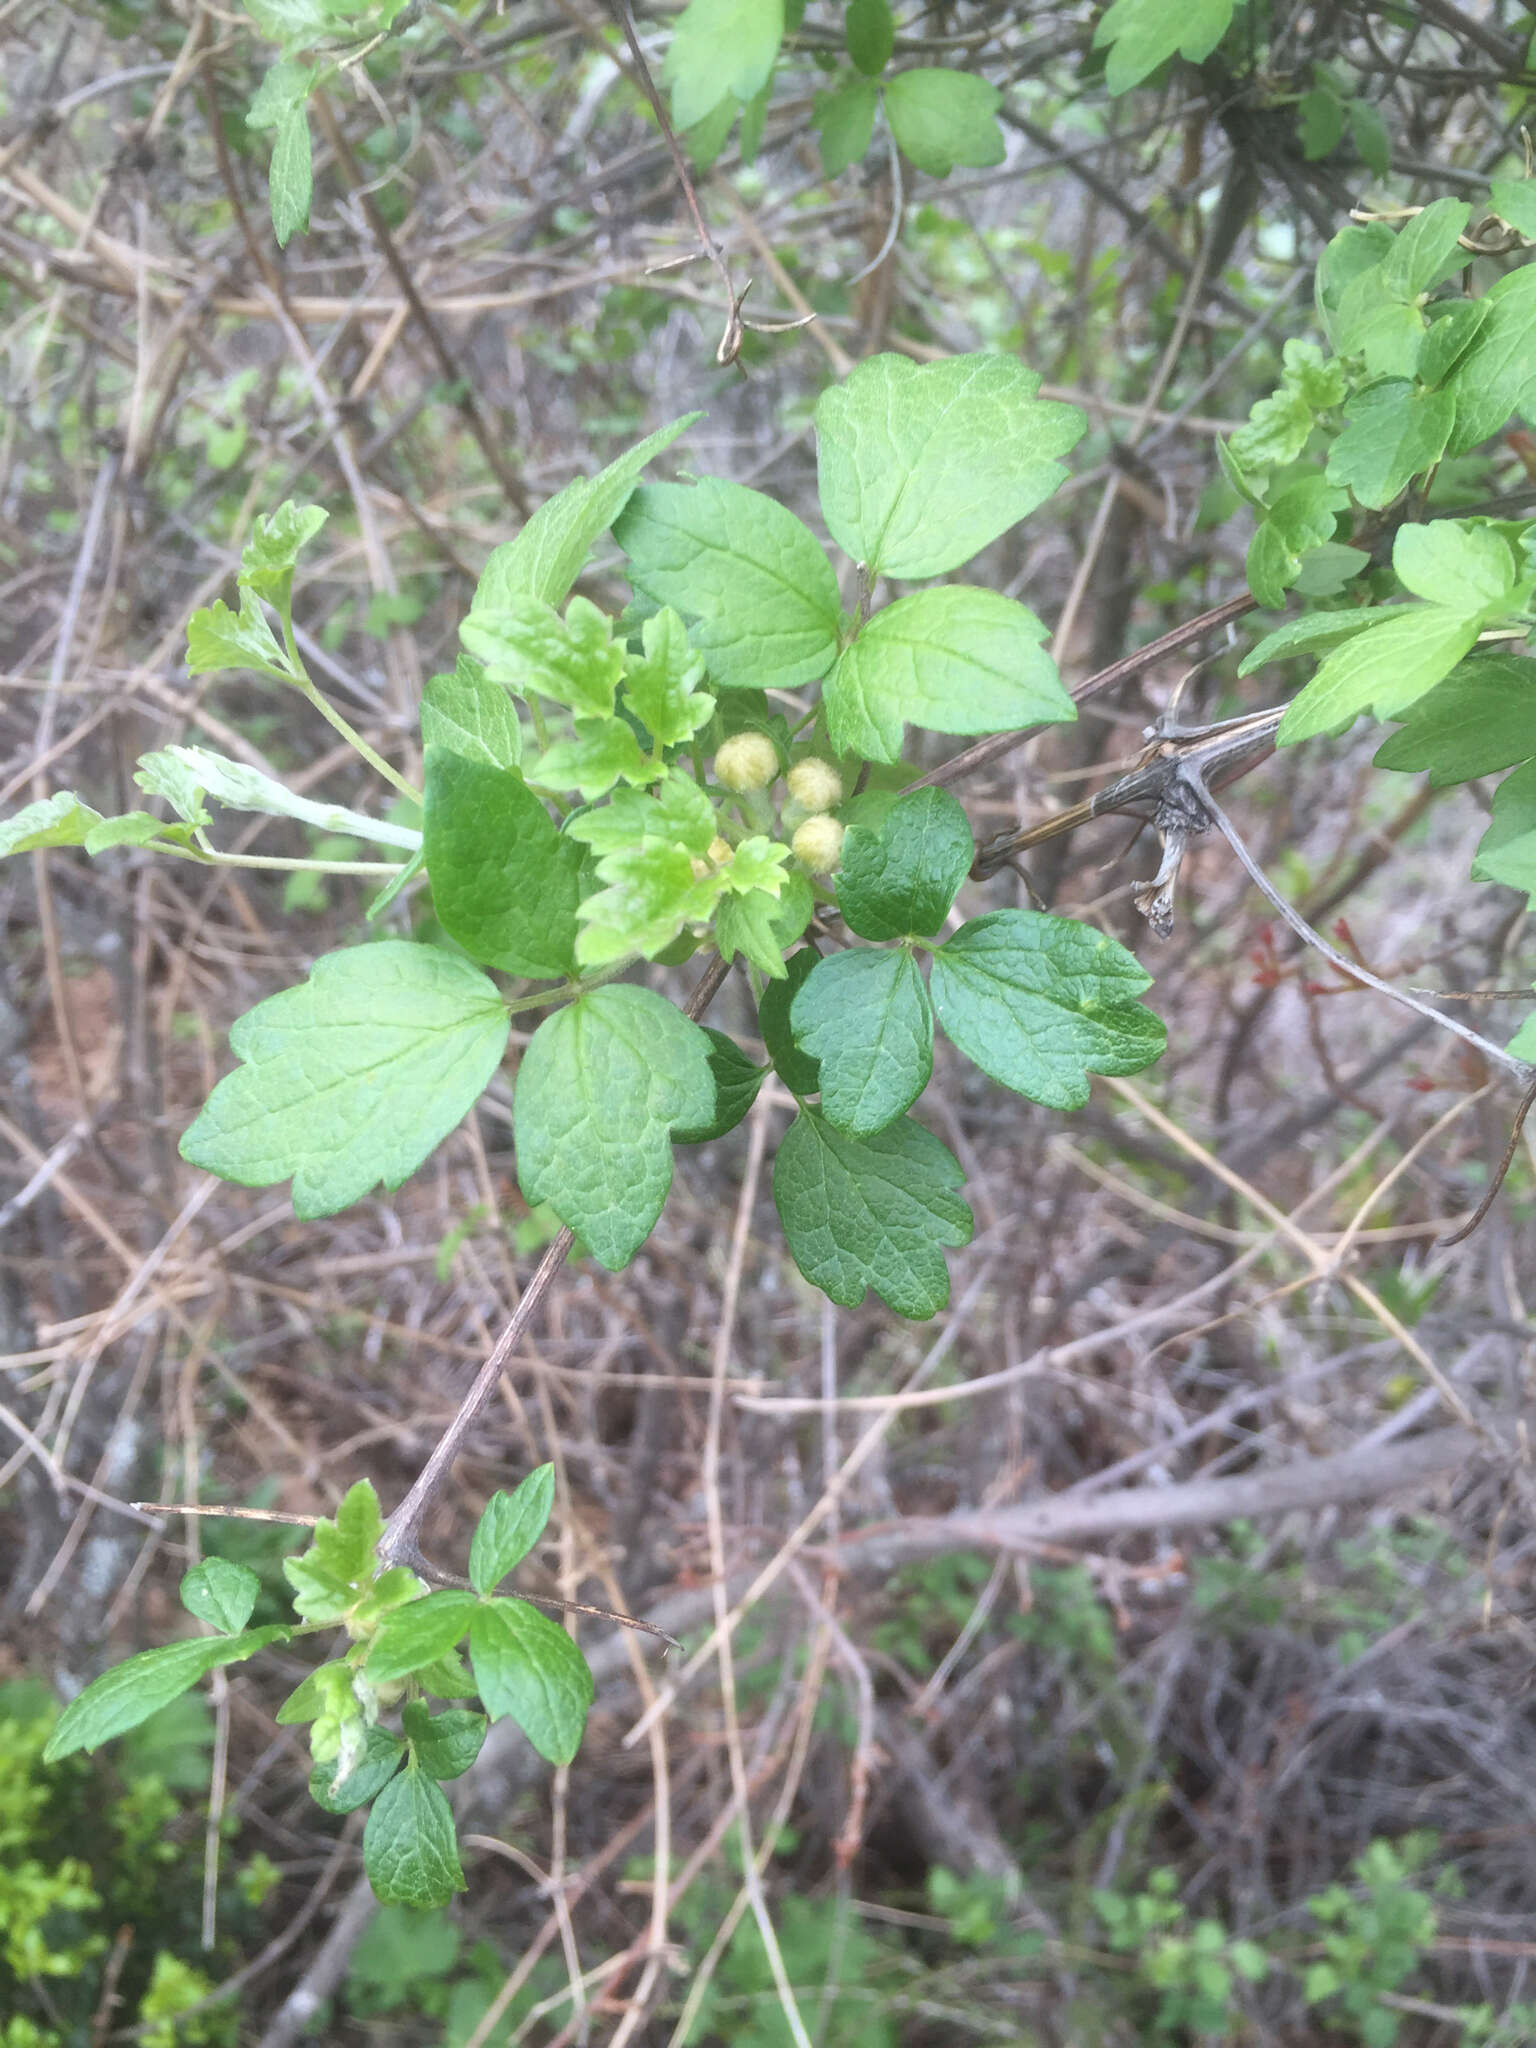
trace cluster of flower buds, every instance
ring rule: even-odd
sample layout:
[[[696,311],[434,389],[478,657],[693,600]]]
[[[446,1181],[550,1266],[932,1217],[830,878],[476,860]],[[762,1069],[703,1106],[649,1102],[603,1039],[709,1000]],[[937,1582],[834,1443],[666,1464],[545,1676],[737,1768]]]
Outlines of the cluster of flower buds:
[[[795,822],[790,845],[797,859],[813,873],[830,873],[839,865],[844,828],[831,814],[844,796],[842,778],[833,764],[814,756],[797,761],[788,772],[784,823]],[[744,731],[726,740],[715,755],[714,778],[727,789],[746,797],[767,791],[779,776],[778,750],[765,734]]]

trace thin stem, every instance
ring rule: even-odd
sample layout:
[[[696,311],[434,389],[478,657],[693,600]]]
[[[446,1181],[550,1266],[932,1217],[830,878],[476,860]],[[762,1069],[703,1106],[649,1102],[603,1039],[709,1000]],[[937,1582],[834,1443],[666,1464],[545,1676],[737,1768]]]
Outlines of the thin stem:
[[[573,1230],[564,1226],[551,1243],[492,1350],[412,1487],[388,1520],[378,1546],[378,1557],[384,1565],[404,1565],[421,1573],[425,1568],[419,1538],[424,1520],[448,1481],[448,1476],[473,1425],[493,1395],[502,1374],[557,1277],[574,1241]],[[701,977],[683,1010],[695,1022],[713,999],[729,973],[729,964],[717,956]]]
[[[151,842],[148,850],[170,857],[187,860],[197,864],[224,867],[313,872],[331,875],[394,876],[405,863],[395,862],[348,862],[313,859],[231,854],[204,847],[184,847],[169,843]]]
[[[304,678],[297,686],[310,703],[333,728],[372,768],[401,793],[419,806],[423,801],[422,794],[371,746],[329,702],[305,673]]]
[[[1268,880],[1229,818],[1198,776],[1189,777],[1198,799],[1222,833],[1252,881],[1272,907],[1296,935],[1318,952],[1348,979],[1368,985],[1404,1007],[1444,1028],[1475,1048],[1484,1059],[1510,1073],[1525,1086],[1536,1077],[1536,1069],[1471,1028],[1409,992],[1390,983],[1334,948]]]

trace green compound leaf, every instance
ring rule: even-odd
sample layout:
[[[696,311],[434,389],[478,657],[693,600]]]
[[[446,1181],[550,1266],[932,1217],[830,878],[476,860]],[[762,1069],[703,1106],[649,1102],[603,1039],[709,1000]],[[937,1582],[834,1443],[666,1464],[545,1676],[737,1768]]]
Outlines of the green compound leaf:
[[[407,1750],[400,1738],[377,1726],[365,1729],[362,1750],[347,1769],[341,1756],[314,1765],[309,1778],[309,1794],[324,1811],[342,1816],[363,1806],[379,1795],[394,1777]]]
[[[425,750],[423,845],[437,914],[446,931],[474,958],[513,974],[544,980],[562,978],[574,969],[581,846],[560,833],[545,807],[515,769],[490,767],[434,745]]]
[[[629,557],[629,578],[634,589],[657,604],[671,606],[688,622],[690,642],[706,661],[712,680],[722,688],[790,688],[822,676],[836,653],[840,611],[835,573],[812,533],[795,515],[766,495],[720,478],[705,478],[694,484],[649,485],[638,488],[614,528],[616,538]]]
[[[945,177],[958,165],[983,169],[1002,162],[1007,150],[996,115],[1001,101],[1001,91],[989,81],[969,73],[944,68],[922,67],[901,72],[885,84],[885,106],[892,133],[903,154],[919,169],[937,177]]]
[[[195,1616],[227,1635],[237,1634],[245,1628],[260,1591],[260,1581],[256,1573],[245,1566],[225,1559],[215,1557],[203,1561],[188,1571],[181,1581],[179,1596],[184,1607]]]
[[[633,730],[622,718],[577,719],[574,739],[558,741],[529,764],[528,778],[540,787],[552,791],[576,790],[589,803],[606,794],[619,781],[641,786],[657,774],[655,766],[646,760]]]
[[[325,832],[338,833],[413,852],[421,846],[422,834],[414,828],[368,817],[351,809],[304,798],[255,768],[203,748],[176,745],[142,757],[134,779],[149,793],[163,795],[186,817],[194,817],[201,808],[199,797],[208,795],[229,808],[298,820]]]
[[[955,1191],[964,1180],[961,1167],[941,1141],[908,1117],[867,1140],[844,1136],[814,1110],[803,1109],[778,1149],[773,1178],[774,1196],[791,1253],[804,1276],[840,1306],[857,1307],[872,1286],[898,1314],[924,1320],[946,1305],[950,1279],[942,1248],[968,1244],[974,1225],[969,1207]]]
[[[953,734],[987,733],[1075,719],[1076,711],[1043,644],[1047,631],[1031,611],[1001,594],[968,585],[946,585],[911,594],[878,611],[838,660],[823,693],[834,748],[890,764],[900,757],[904,725]]]
[[[332,1213],[365,1196],[378,1182],[396,1189],[465,1115],[496,1070],[506,1045],[510,1019],[493,984],[477,970],[435,948],[406,941],[383,941],[322,956],[307,982],[262,1002],[232,1026],[230,1044],[243,1065],[220,1081],[179,1147],[187,1162],[246,1186],[266,1186],[292,1177],[294,1213],[303,1220]]]
[[[1347,386],[1342,365],[1325,359],[1320,349],[1311,342],[1292,338],[1284,344],[1281,386],[1275,393],[1254,403],[1247,423],[1233,434],[1229,445],[1231,456],[1246,471],[1265,471],[1287,465],[1301,455],[1319,411],[1342,403]]]
[[[296,680],[286,654],[271,630],[256,594],[248,587],[240,589],[240,613],[233,613],[222,600],[193,613],[188,623],[187,668],[189,675],[252,670],[291,684]]]
[[[923,979],[909,951],[899,948],[852,950],[819,961],[792,1003],[791,1022],[801,1051],[819,1062],[821,1106],[825,1118],[848,1136],[870,1137],[894,1123],[924,1091],[932,1071],[933,1017]]]
[[[621,512],[644,468],[699,417],[695,411],[658,430],[592,478],[577,478],[539,508],[516,537],[493,551],[482,574],[468,619],[503,608],[513,596],[531,597],[551,606],[563,603],[596,542]]]
[[[1316,475],[1305,477],[1278,493],[1252,539],[1246,562],[1249,586],[1259,603],[1276,609],[1283,604],[1285,591],[1300,579],[1307,554],[1331,541],[1337,513],[1347,505],[1347,494]]]
[[[574,814],[566,821],[566,836],[587,846],[598,856],[625,850],[642,841],[684,846],[690,853],[704,855],[719,830],[712,799],[687,774],[673,768],[652,795],[631,789],[618,789],[611,800],[599,808]]]
[[[879,90],[870,79],[853,78],[837,91],[816,94],[812,121],[817,131],[823,172],[830,179],[864,157],[872,139],[875,116],[879,102]]]
[[[471,1546],[468,1574],[475,1593],[488,1594],[519,1564],[542,1534],[550,1516],[554,1492],[554,1467],[549,1462],[526,1475],[513,1493],[495,1492],[482,1512]]]
[[[786,960],[784,977],[771,981],[759,1001],[759,1030],[773,1066],[786,1087],[799,1097],[816,1094],[820,1086],[819,1063],[798,1047],[790,1013],[795,999],[821,958],[810,945]]]
[[[489,681],[480,662],[460,653],[452,674],[436,674],[424,685],[421,709],[421,734],[424,747],[439,746],[481,766],[505,769],[518,766],[522,751],[522,732],[513,701],[504,687]]]
[[[1494,793],[1491,822],[1478,847],[1471,871],[1473,879],[1497,882],[1526,894],[1530,903],[1536,906],[1536,761],[1529,761],[1505,778]]]
[[[671,89],[673,122],[681,129],[691,128],[711,113],[728,93],[741,102],[752,100],[767,83],[784,34],[784,0],[692,0],[677,20],[662,68],[662,79]]]
[[[726,895],[715,912],[714,939],[721,956],[728,961],[741,954],[773,981],[785,975],[784,951],[802,935],[814,912],[815,899],[805,876],[792,871],[785,872],[777,899],[758,889],[742,895]]]
[[[674,1143],[704,1143],[719,1138],[737,1126],[750,1110],[770,1068],[756,1066],[728,1036],[711,1027],[703,1027],[710,1044],[709,1063],[715,1089],[715,1106],[711,1118],[696,1126],[674,1126],[671,1136]]]
[[[487,676],[525,698],[538,694],[568,708],[580,717],[606,718],[612,716],[616,686],[624,666],[624,649],[612,640],[612,621],[585,597],[572,597],[563,618],[541,600],[512,594],[496,609],[475,607],[463,623],[460,638],[470,653],[483,662]]]
[[[1094,37],[1095,47],[1109,45],[1105,76],[1111,94],[1120,95],[1142,81],[1176,52],[1195,63],[1210,55],[1230,27],[1236,0],[1183,0],[1183,4],[1169,4],[1169,0],[1116,0],[1099,22]]]
[[[577,913],[583,924],[576,943],[576,959],[582,967],[597,968],[634,956],[654,958],[672,943],[687,924],[707,922],[727,884],[719,869],[695,873],[695,857],[681,844],[649,841],[603,854],[597,862],[597,875],[608,886],[582,900]]]
[[[1060,1110],[1078,1109],[1090,1098],[1089,1073],[1116,1075],[1138,1072],[1161,1056],[1167,1039],[1162,1021],[1135,999],[1152,981],[1134,957],[1116,942],[1073,919],[1005,909],[968,922],[934,955],[929,993],[938,1019],[955,1045],[990,1077],[1032,1100]]]
[[[1333,444],[1327,461],[1327,481],[1348,488],[1360,504],[1377,510],[1387,507],[1413,478],[1429,470],[1444,454],[1455,420],[1455,399],[1450,392],[1418,390],[1407,380],[1387,380],[1359,392],[1345,408],[1346,425]]]
[[[185,1692],[207,1671],[243,1660],[275,1641],[287,1641],[292,1631],[278,1624],[228,1636],[183,1640],[133,1656],[95,1679],[63,1710],[43,1752],[43,1761],[50,1764],[81,1750],[90,1750],[138,1725]]]
[[[286,246],[294,233],[308,230],[313,188],[313,166],[312,143],[305,106],[299,104],[290,109],[276,125],[269,178],[269,199],[274,235],[280,247]]]
[[[962,564],[1047,499],[1066,477],[1060,458],[1074,446],[1086,428],[1086,417],[1075,407],[1035,397],[1041,379],[1010,356],[973,354],[923,366],[886,353],[862,362],[842,384],[824,392],[815,409],[820,502],[828,530],[839,546],[874,574],[910,580],[944,574]]]
[[[379,1902],[428,1910],[445,1906],[455,1893],[467,1889],[458,1857],[452,1810],[440,1786],[419,1767],[411,1763],[389,1781],[375,1802],[364,1830],[362,1848],[364,1870]]]
[[[270,515],[256,517],[251,535],[242,552],[238,583],[272,603],[285,617],[288,613],[298,555],[326,522],[328,515],[322,507],[288,500]]]
[[[895,22],[888,0],[848,0],[844,23],[845,43],[850,57],[857,68],[871,79],[878,77],[889,61],[894,48]]]
[[[489,1723],[483,1714],[454,1708],[433,1717],[421,1700],[406,1703],[401,1717],[416,1763],[431,1777],[439,1780],[457,1778],[472,1765],[479,1753]]]
[[[850,930],[873,942],[937,932],[972,864],[975,843],[963,808],[948,790],[929,788],[900,796],[874,828],[851,822],[844,837],[837,900]]]
[[[642,627],[642,656],[630,657],[622,688],[626,704],[659,746],[668,747],[682,745],[706,724],[715,710],[716,700],[698,688],[705,675],[705,660],[690,647],[682,619],[668,606],[645,621]]]
[[[625,1266],[660,1215],[672,1178],[671,1126],[694,1128],[714,1114],[716,1094],[705,1033],[659,995],[631,985],[609,984],[586,995],[541,1023],[525,1051],[516,1081],[514,1123],[519,1183],[530,1205],[546,1201],[609,1271]]]
[[[104,822],[101,815],[72,792],[62,791],[50,797],[33,802],[0,823],[0,857],[58,846],[84,845],[91,833]]]
[[[1514,766],[1536,756],[1536,658],[1491,653],[1465,661],[1410,710],[1406,724],[1386,740],[1374,757],[1374,765],[1387,770],[1427,771],[1433,788],[1450,786]]]
[[[556,1765],[569,1764],[579,1748],[593,1694],[592,1675],[575,1642],[565,1631],[524,1601],[498,1598],[478,1605],[470,1627],[470,1658],[479,1693],[492,1722],[508,1717],[516,1721],[540,1755]]]
[[[454,1648],[467,1630],[476,1599],[471,1592],[451,1588],[433,1592],[425,1598],[408,1601],[384,1616],[371,1642],[364,1672],[369,1683],[375,1687],[401,1680],[432,1664]]]

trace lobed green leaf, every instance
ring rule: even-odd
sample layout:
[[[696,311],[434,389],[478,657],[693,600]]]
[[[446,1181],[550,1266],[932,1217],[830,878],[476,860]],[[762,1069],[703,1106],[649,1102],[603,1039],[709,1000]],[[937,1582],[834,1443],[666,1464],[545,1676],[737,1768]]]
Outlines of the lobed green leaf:
[[[554,1489],[554,1465],[547,1463],[527,1474],[513,1493],[494,1492],[482,1513],[471,1544],[468,1572],[472,1586],[478,1594],[489,1594],[519,1564],[542,1534],[551,1513]]]
[[[800,1051],[818,1062],[822,1114],[841,1131],[856,1137],[871,1137],[899,1118],[924,1091],[932,1071],[933,1019],[928,997],[912,954],[902,947],[850,950],[819,961],[793,1000],[790,1019]]]
[[[575,971],[581,845],[560,832],[542,801],[529,790],[517,769],[493,767],[432,744],[425,750],[423,846],[437,914],[445,930],[477,961],[535,980],[557,980]]]
[[[379,1902],[428,1910],[446,1905],[454,1894],[467,1888],[458,1857],[452,1809],[438,1784],[412,1762],[387,1783],[370,1812],[362,1843],[364,1871]]]
[[[540,1755],[556,1765],[569,1764],[579,1748],[594,1690],[591,1673],[574,1640],[561,1628],[524,1601],[499,1598],[477,1605],[470,1631],[470,1658],[479,1693],[492,1722],[509,1717],[516,1721]]]
[[[266,1000],[235,1023],[229,1040],[242,1066],[221,1080],[180,1144],[186,1161],[242,1185],[265,1186],[292,1177],[294,1214],[304,1219],[336,1212],[380,1183],[396,1189],[465,1115],[496,1070],[506,1045],[510,1020],[494,985],[480,972],[436,948],[403,941],[382,941],[321,957],[305,983]]]

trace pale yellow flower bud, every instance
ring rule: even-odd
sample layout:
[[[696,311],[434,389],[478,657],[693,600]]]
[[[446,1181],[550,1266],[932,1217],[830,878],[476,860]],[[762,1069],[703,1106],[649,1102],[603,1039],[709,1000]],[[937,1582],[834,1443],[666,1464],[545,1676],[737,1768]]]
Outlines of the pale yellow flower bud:
[[[707,849],[707,858],[717,866],[723,865],[732,859],[733,849],[728,841],[717,834],[710,843]]]
[[[726,788],[742,795],[766,789],[778,775],[778,754],[773,742],[763,733],[743,732],[724,740],[715,757],[714,772],[716,780]]]
[[[818,814],[805,819],[793,833],[792,848],[795,857],[814,873],[829,873],[839,865],[845,829],[840,822],[824,814]]]
[[[807,757],[788,770],[787,783],[790,795],[810,813],[820,813],[832,810],[842,801],[844,791],[841,777],[831,764],[817,757]]]

